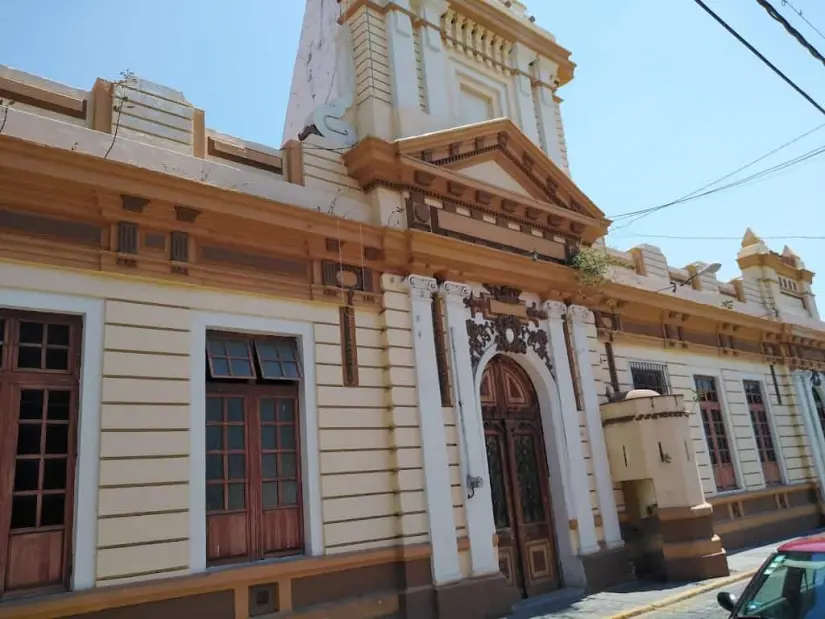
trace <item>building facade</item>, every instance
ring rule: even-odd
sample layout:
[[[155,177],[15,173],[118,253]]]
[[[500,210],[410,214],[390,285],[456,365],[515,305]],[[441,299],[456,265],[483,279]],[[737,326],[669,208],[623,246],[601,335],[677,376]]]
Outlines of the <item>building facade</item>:
[[[492,0],[308,0],[280,150],[209,131],[204,114],[178,91],[129,75],[79,90],[0,66],[0,619],[174,617],[504,617],[516,601],[567,587],[603,588],[639,575],[699,578],[727,573],[725,550],[782,533],[805,532],[822,522],[820,489],[825,479],[825,396],[818,372],[825,371],[825,332],[810,288],[813,275],[789,248],[774,253],[749,229],[738,257],[742,277],[721,283],[703,262],[673,269],[657,248],[645,245],[623,252],[603,246],[610,222],[570,177],[558,92],[574,75],[569,53],[531,20],[523,3]],[[583,269],[582,255],[605,268]]]

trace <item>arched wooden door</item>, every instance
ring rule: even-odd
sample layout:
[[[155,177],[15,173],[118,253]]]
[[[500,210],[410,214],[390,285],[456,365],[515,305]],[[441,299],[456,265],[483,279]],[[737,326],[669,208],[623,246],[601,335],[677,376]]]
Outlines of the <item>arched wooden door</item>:
[[[559,588],[561,581],[558,565],[549,489],[549,480],[539,406],[535,390],[528,376],[518,364],[503,355],[491,359],[482,376],[481,400],[495,524],[497,532],[500,568],[510,584],[520,589],[524,596],[532,596]]]

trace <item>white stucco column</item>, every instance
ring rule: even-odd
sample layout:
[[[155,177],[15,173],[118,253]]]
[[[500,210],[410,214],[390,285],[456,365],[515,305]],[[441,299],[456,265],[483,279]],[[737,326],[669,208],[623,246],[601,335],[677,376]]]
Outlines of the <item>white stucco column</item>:
[[[386,19],[390,75],[392,91],[392,98],[397,130],[400,134],[395,137],[408,137],[407,127],[406,127],[404,110],[419,109],[419,100],[418,83],[416,78],[417,70],[413,28],[410,16],[411,9],[410,0],[393,0],[390,4],[396,4],[401,10],[389,10],[386,15]]]
[[[422,42],[421,48],[423,71],[428,113],[434,117],[441,117],[448,121],[450,114],[450,103],[449,96],[450,88],[448,78],[448,63],[440,30],[441,17],[447,10],[448,5],[447,0],[421,0],[420,15],[426,23],[421,26]]]
[[[612,481],[604,436],[596,382],[589,356],[588,332],[593,326],[593,314],[588,308],[580,306],[572,306],[568,313],[571,324],[572,345],[577,359],[583,404],[585,411],[589,443],[594,470],[595,482],[605,541],[608,548],[618,548],[624,545],[621,534],[616,507]]]
[[[511,63],[517,71],[515,78],[515,93],[519,124],[522,130],[536,145],[540,144],[531,80],[531,63],[535,56],[533,52],[523,44],[517,42],[513,47],[511,54]]]
[[[807,437],[821,493],[825,495],[825,440],[819,423],[812,391],[813,387],[809,370],[797,370],[792,373],[796,399],[799,404],[799,413],[802,417],[805,428],[805,433]]]
[[[538,131],[541,137],[541,143],[549,158],[561,169],[565,170],[565,164],[562,156],[559,135],[560,129],[557,123],[557,115],[556,111],[557,103],[554,98],[554,84],[557,77],[558,66],[548,59],[539,57],[532,63],[533,75],[537,82],[535,95],[536,115],[538,122]]]
[[[453,371],[456,422],[459,428],[464,475],[483,478],[483,485],[475,490],[472,498],[465,498],[468,535],[470,543],[471,563],[473,576],[499,572],[498,554],[493,542],[495,527],[489,478],[486,460],[486,445],[481,411],[476,408],[475,387],[467,326],[467,321],[472,316],[465,304],[471,293],[471,288],[465,284],[445,282],[440,289],[445,302],[445,313],[451,364]]]
[[[421,438],[430,539],[432,550],[432,571],[435,585],[461,580],[449,469],[446,436],[441,408],[432,313],[432,295],[438,291],[437,281],[428,277],[411,275],[406,279],[410,292],[417,395],[419,406]]]
[[[567,512],[577,520],[577,530],[581,554],[591,554],[599,551],[597,538],[590,500],[588,475],[584,458],[579,425],[579,419],[565,341],[563,321],[567,311],[566,304],[556,301],[551,301],[543,303],[543,309],[549,314],[545,328],[548,333],[563,422],[565,443],[567,447],[567,477],[571,490],[569,500],[571,504]]]

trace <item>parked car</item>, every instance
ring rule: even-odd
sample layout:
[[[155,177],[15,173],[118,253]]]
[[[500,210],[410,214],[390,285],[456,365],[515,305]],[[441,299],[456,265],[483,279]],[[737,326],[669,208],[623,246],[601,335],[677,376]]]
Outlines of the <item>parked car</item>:
[[[717,596],[717,601],[725,610],[730,611],[729,619],[825,619],[825,535],[817,535],[799,539],[783,544],[763,564],[751,580],[740,598],[728,592],[720,592]]]

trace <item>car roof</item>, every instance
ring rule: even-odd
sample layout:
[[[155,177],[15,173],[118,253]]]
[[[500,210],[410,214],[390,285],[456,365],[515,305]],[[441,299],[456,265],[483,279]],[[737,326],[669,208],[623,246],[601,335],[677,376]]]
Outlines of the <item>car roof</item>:
[[[778,549],[779,552],[799,551],[804,552],[825,552],[825,532],[814,535],[804,537],[787,542],[781,545]]]

